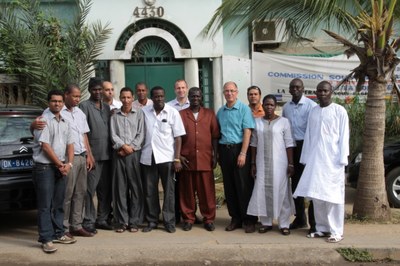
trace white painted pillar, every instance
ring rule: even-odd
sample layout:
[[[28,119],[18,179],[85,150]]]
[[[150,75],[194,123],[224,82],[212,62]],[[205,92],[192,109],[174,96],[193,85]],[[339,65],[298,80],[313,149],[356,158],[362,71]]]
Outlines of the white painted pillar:
[[[212,62],[213,68],[213,86],[214,92],[213,90],[214,105],[214,109],[216,113],[220,107],[224,104],[223,89],[223,85],[222,64],[222,57],[217,57],[219,58],[213,58],[213,64]]]
[[[125,68],[124,61],[116,60],[111,60],[110,63],[110,82],[112,82],[114,89],[114,99],[118,99],[120,92],[121,88],[125,87]]]
[[[185,59],[184,64],[184,73],[185,77],[184,78],[188,85],[189,90],[192,87],[199,87],[199,71],[198,60],[195,58],[191,58],[189,59]]]

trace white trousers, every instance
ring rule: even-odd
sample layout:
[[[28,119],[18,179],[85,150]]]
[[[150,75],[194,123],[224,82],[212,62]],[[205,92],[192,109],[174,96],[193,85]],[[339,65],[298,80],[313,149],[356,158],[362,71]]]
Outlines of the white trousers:
[[[336,204],[316,199],[313,198],[315,222],[316,222],[316,230],[320,232],[329,232],[333,235],[343,236],[344,226],[344,215],[345,213],[344,208],[344,204]]]

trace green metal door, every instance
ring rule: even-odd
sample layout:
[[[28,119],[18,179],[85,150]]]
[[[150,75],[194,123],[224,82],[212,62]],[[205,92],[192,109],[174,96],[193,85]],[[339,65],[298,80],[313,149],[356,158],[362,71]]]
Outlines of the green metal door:
[[[149,93],[148,97],[150,98],[150,89],[155,86],[160,86],[164,88],[166,93],[166,102],[175,98],[174,89],[174,84],[176,80],[180,79],[184,79],[184,67],[183,63],[174,63],[172,64],[152,64],[148,65],[138,64],[125,64],[125,74],[126,86],[134,89],[136,83],[143,82],[147,85],[149,89]]]
[[[166,93],[166,102],[175,98],[174,89],[174,82],[179,79],[184,79],[184,64],[183,60],[175,59],[172,49],[168,43],[161,38],[154,36],[150,36],[145,38],[144,38],[137,43],[132,54],[132,61],[125,64],[125,74],[126,86],[133,88],[137,82],[145,82],[149,89],[155,86],[160,86],[164,88]]]

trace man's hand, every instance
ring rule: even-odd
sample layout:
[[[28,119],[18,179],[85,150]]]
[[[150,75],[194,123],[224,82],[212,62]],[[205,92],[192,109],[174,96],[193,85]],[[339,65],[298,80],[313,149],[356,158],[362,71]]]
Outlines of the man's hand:
[[[125,153],[126,154],[125,156],[133,153],[134,151],[134,150],[130,145],[126,144],[124,144],[121,148]]]
[[[180,161],[178,162],[179,161],[174,161],[174,166],[175,172],[180,172],[182,169],[182,165]]]
[[[181,163],[185,169],[189,169],[189,162],[184,156],[180,156]]]
[[[240,168],[244,166],[246,162],[246,154],[240,153],[237,160],[237,166]]]
[[[91,171],[93,169],[95,165],[93,156],[91,156],[87,155],[86,158],[86,163],[87,171]]]
[[[43,116],[40,116],[38,117],[31,123],[31,127],[34,129],[38,130],[42,130],[46,127],[47,123],[46,122],[43,118]]]

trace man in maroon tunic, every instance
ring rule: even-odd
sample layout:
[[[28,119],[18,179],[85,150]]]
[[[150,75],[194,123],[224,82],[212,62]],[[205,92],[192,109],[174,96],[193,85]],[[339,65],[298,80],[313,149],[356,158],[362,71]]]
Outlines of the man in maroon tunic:
[[[196,202],[196,194],[199,201],[199,208],[202,215],[205,229],[209,231],[215,230],[214,222],[216,210],[215,187],[213,172],[217,162],[217,150],[219,134],[219,127],[213,110],[202,107],[202,93],[199,88],[194,87],[189,90],[188,96],[190,103],[190,107],[181,111],[180,112],[184,126],[186,131],[186,135],[182,136],[182,142],[181,155],[180,159],[184,170],[180,173],[179,190],[180,205],[184,221],[183,230],[190,231],[195,220]]]

